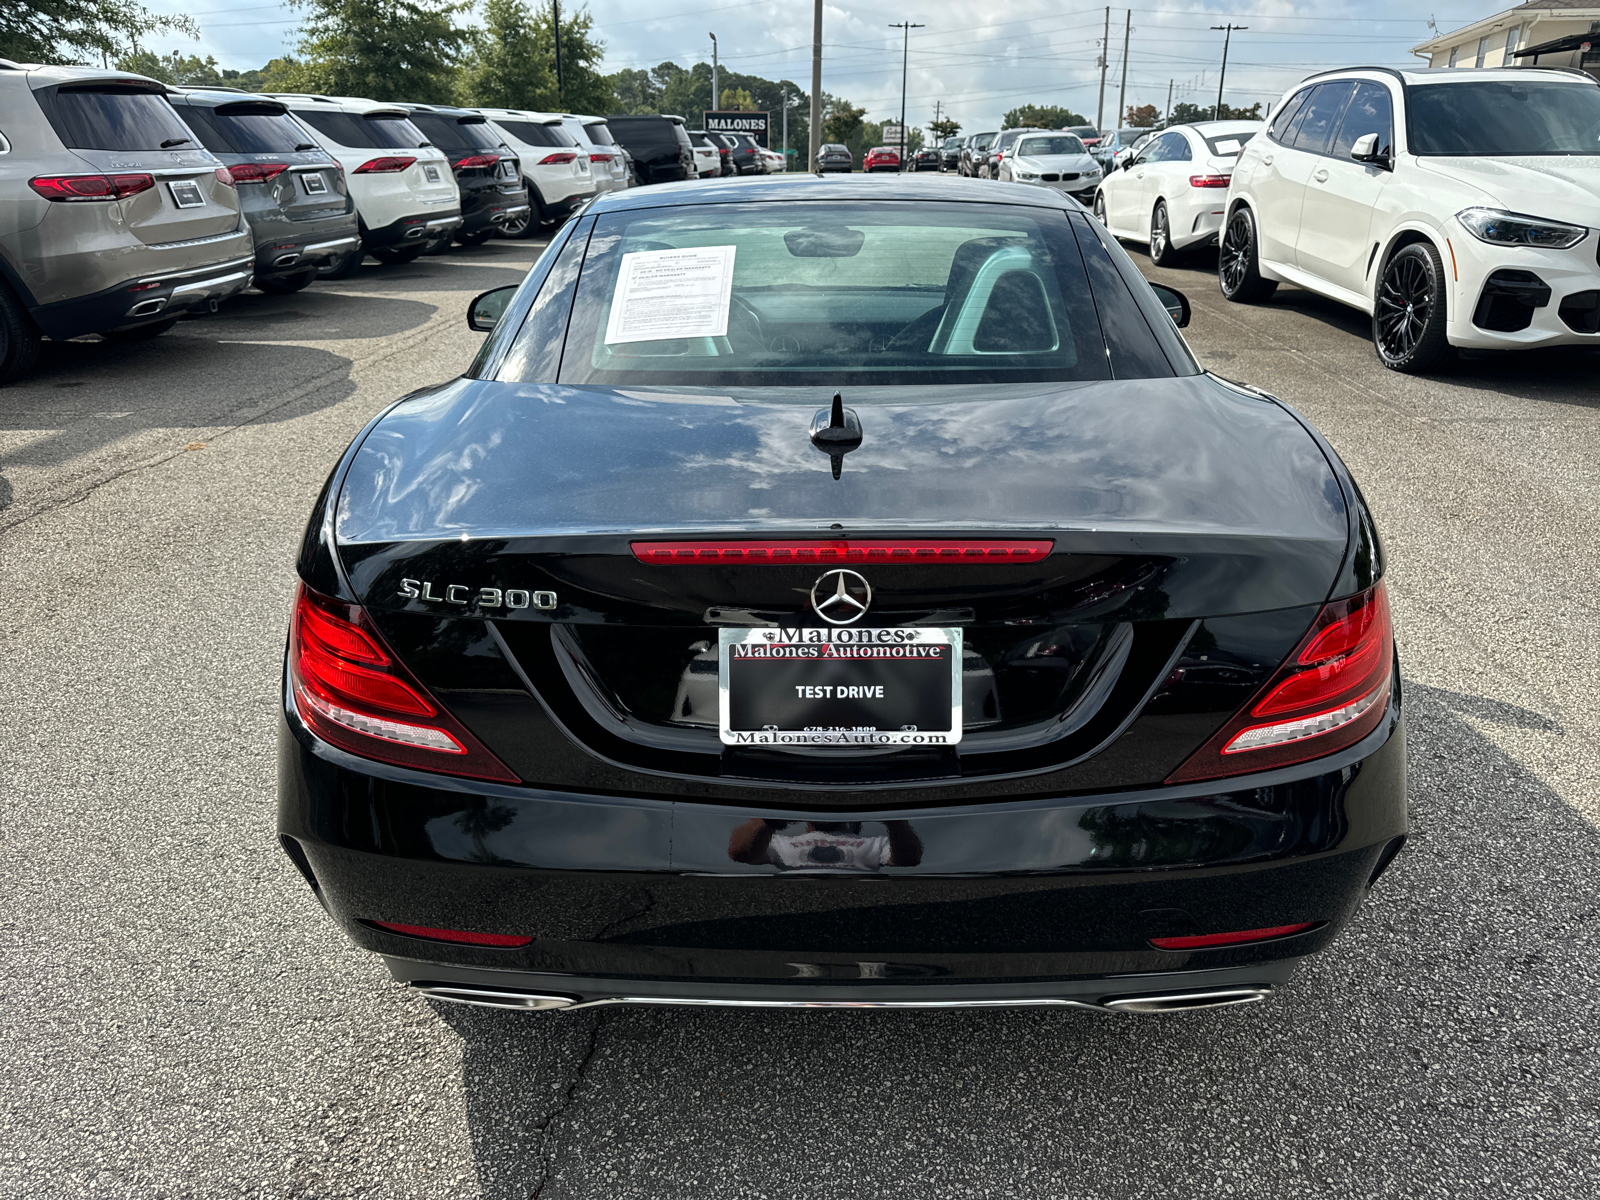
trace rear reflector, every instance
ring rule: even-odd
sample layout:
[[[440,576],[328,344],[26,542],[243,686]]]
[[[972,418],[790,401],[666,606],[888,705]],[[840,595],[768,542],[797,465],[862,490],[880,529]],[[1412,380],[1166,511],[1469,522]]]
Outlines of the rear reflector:
[[[768,565],[807,565],[845,563],[958,563],[966,565],[1039,562],[1050,554],[1054,540],[810,540],[760,540],[716,542],[635,542],[630,545],[637,560],[654,565],[719,564]]]
[[[231,182],[235,184],[262,183],[273,179],[288,169],[288,163],[268,162],[270,163],[242,163],[226,168]]]
[[[505,948],[514,948],[529,945],[534,939],[530,936],[496,934],[460,931],[410,925],[367,919],[366,924],[379,929],[407,936],[461,944]]]
[[[1189,177],[1189,182],[1192,187],[1199,188],[1228,188],[1231,181],[1231,175],[1207,174],[1205,175],[1194,175]]]
[[[351,753],[389,763],[474,778],[516,783],[517,777],[435,700],[427,690],[387,648],[361,606],[340,603],[301,585],[297,590],[289,647],[289,667],[295,707],[304,725],[319,738]]]
[[[140,173],[54,175],[34,177],[28,184],[35,192],[48,200],[57,202],[116,201],[128,198],[154,187],[152,175]]]
[[[354,174],[387,173],[395,173],[403,171],[418,161],[414,157],[398,156],[386,156],[370,160],[355,169]]]
[[[1351,598],[1325,605],[1298,647],[1251,702],[1166,780],[1170,784],[1251,772],[1308,761],[1354,744],[1376,728],[1388,706],[1394,650],[1390,612],[1383,582]]]
[[[1319,922],[1304,922],[1284,926],[1217,934],[1150,939],[1150,944],[1159,949],[1171,951],[1199,949],[1264,941],[1291,936],[1314,928]]]

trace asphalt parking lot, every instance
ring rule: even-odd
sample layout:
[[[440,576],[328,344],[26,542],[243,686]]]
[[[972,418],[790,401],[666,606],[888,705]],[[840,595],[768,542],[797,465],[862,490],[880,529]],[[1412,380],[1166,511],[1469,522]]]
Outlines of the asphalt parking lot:
[[[1348,933],[1275,1001],[1251,1008],[1134,1019],[1071,1011],[790,1012],[648,1009],[510,1015],[429,1004],[390,985],[379,962],[345,944],[275,844],[274,707],[296,546],[308,508],[339,451],[372,414],[404,391],[459,373],[479,343],[462,318],[472,294],[520,278],[537,245],[497,242],[281,297],[250,294],[149,344],[47,343],[37,373],[0,394],[0,666],[9,719],[0,750],[7,1000],[0,1026],[0,1195],[22,1197],[1073,1197],[1585,1197],[1600,1188],[1600,580],[1593,529],[1600,520],[1600,357],[1589,351],[1473,359],[1445,379],[1391,375],[1374,358],[1363,317],[1290,287],[1263,308],[1227,305],[1215,290],[1214,259],[1151,275],[1186,291],[1195,305],[1189,340],[1207,367],[1276,392],[1315,421],[1350,463],[1381,523],[1407,690],[1414,839]]]

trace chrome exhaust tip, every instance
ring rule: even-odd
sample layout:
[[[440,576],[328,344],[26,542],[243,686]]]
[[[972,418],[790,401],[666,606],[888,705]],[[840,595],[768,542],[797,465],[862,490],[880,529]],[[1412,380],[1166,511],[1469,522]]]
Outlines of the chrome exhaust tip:
[[[1114,998],[1103,1001],[1103,1007],[1112,1011],[1142,1014],[1148,1014],[1229,1007],[1260,1002],[1270,997],[1274,991],[1271,987],[1239,987],[1188,992]]]
[[[299,252],[282,254],[272,261],[272,266],[277,267],[286,267],[294,264],[299,261],[301,256]]]
[[[465,985],[431,984],[412,984],[412,990],[432,999],[469,1006],[518,1011],[542,1011],[572,1007],[578,1002],[570,997],[497,990]]]
[[[168,302],[166,298],[155,298],[137,303],[130,308],[126,315],[133,317],[153,315],[163,310]]]
[[[425,229],[421,226],[407,230],[404,235],[405,240],[415,239],[423,236]]]

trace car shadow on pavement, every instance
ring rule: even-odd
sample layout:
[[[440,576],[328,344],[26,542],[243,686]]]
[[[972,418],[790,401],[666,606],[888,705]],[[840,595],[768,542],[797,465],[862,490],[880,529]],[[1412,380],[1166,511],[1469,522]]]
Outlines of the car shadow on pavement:
[[[465,1104],[482,1197],[863,1196],[1283,1197],[1312,1195],[1437,1197],[1586,1195],[1600,1166],[1591,1120],[1600,1091],[1599,989],[1600,832],[1479,728],[1563,736],[1557,719],[1498,701],[1412,684],[1407,687],[1413,839],[1338,943],[1303,967],[1286,992],[1259,1007],[1140,1018],[1045,1010],[915,1012],[627,1009],[521,1015],[434,1005],[462,1040]]]
[[[479,261],[470,258],[467,254],[441,259],[420,259],[402,266],[367,265],[347,280],[315,285],[313,289],[297,294],[355,295],[366,301],[378,293],[385,297],[413,294],[435,294],[469,289],[475,293],[502,286],[521,284],[530,267],[526,262]]]
[[[248,290],[226,303],[217,314],[182,323],[175,332],[222,341],[326,341],[353,339],[385,339],[422,326],[439,310],[436,306],[414,300],[363,295],[352,296],[314,287],[288,296],[273,296]]]

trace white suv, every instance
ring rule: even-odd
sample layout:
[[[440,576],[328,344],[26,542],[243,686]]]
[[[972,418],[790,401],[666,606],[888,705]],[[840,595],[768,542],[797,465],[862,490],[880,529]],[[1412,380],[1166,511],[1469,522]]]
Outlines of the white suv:
[[[498,129],[519,158],[530,196],[531,216],[525,226],[509,220],[501,229],[506,237],[524,237],[537,234],[544,223],[560,225],[573,210],[594,195],[596,187],[591,168],[591,151],[564,128],[560,115],[516,110],[484,108],[479,110]]]
[[[1577,71],[1529,68],[1410,70],[1359,68],[1313,75],[1276,107],[1265,134],[1246,146],[1233,173],[1219,260],[1220,289],[1232,301],[1265,300],[1281,281],[1292,282],[1371,314],[1376,353],[1390,369],[1422,373],[1443,364],[1457,347],[1497,349],[1600,342],[1600,273],[1594,230],[1600,226],[1600,85]]]
[[[324,277],[340,278],[353,272],[366,252],[390,264],[408,262],[441,239],[447,243],[462,223],[460,196],[447,154],[432,145],[410,120],[408,112],[396,106],[357,98],[282,93],[273,94],[341,166],[359,215],[362,246],[358,251],[318,272]]]

